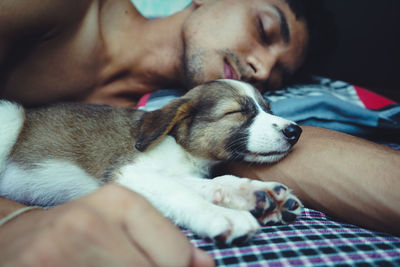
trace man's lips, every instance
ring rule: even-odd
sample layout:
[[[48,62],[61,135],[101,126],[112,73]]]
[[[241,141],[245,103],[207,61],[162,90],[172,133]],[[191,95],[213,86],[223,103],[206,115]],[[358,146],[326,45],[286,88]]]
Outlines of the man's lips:
[[[229,79],[239,80],[239,76],[238,75],[229,62],[225,59],[224,62],[224,78]]]

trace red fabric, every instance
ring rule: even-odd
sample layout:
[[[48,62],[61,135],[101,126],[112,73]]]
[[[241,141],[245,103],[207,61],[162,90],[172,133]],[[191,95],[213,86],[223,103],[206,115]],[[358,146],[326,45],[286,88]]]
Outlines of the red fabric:
[[[366,89],[356,86],[354,86],[355,89],[360,99],[363,103],[367,109],[376,110],[376,109],[380,109],[384,107],[392,104],[396,104],[396,102],[392,101],[392,100],[375,93]]]
[[[143,95],[138,102],[136,108],[144,107],[146,104],[151,95],[150,93]]]

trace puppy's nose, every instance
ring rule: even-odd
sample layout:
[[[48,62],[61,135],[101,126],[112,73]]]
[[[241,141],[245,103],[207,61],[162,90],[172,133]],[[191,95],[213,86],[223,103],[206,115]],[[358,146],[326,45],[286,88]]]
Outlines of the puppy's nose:
[[[282,130],[282,132],[287,139],[290,144],[292,145],[296,144],[302,132],[302,129],[298,126],[294,124],[291,124]]]

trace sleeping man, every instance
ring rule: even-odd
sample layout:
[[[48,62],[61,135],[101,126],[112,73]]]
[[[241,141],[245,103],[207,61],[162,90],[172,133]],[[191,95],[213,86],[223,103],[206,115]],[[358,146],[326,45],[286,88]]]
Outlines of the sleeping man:
[[[134,107],[143,94],[164,88],[181,88],[186,90],[198,84],[220,78],[238,79],[253,84],[262,90],[278,88],[297,71],[305,59],[309,40],[306,13],[299,0],[195,0],[185,9],[169,17],[151,20],[144,18],[128,0],[46,1],[32,0],[27,2],[0,0],[0,97],[31,107],[65,101],[71,101],[129,107]],[[142,265],[212,265],[212,259],[190,245],[186,238],[141,197],[122,188],[112,185],[80,199],[49,210],[34,210],[22,214],[0,227],[0,260],[5,263],[20,265],[27,262],[33,266],[46,264],[52,266],[70,264],[105,266]],[[279,163],[271,166],[250,167],[236,164],[228,167],[223,171],[263,180],[275,180],[290,186],[305,204],[358,225],[399,234],[400,213],[398,209],[400,185],[399,178],[400,155],[396,151],[336,132],[310,127],[303,127],[303,136],[293,153]],[[24,205],[0,198],[0,218],[20,209]]]

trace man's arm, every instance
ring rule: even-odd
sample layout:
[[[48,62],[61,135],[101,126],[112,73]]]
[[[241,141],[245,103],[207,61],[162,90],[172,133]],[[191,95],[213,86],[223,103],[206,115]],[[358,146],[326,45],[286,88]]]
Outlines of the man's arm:
[[[386,147],[345,134],[318,128],[304,126],[302,136],[291,154],[280,162],[271,166],[249,166],[245,164],[233,164],[228,166],[228,170],[239,176],[268,181],[278,181],[292,188],[294,192],[304,203],[308,207],[325,212],[329,215],[342,220],[365,227],[400,235],[400,152]]]

